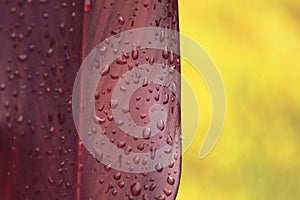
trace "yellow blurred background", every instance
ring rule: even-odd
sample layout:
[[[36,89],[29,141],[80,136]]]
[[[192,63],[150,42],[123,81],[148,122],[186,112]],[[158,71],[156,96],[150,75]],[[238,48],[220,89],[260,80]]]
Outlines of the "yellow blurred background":
[[[223,79],[227,97],[227,112],[225,125],[221,137],[213,151],[203,160],[198,160],[198,154],[209,123],[211,106],[209,102],[209,96],[202,81],[201,85],[197,79],[187,72],[187,63],[182,63],[182,72],[189,80],[193,86],[199,84],[197,96],[200,109],[200,125],[195,140],[183,157],[183,167],[180,187],[177,199],[182,200],[206,200],[265,199],[296,200],[300,198],[300,93],[298,89],[300,85],[300,0],[254,0],[250,1],[242,0],[223,1],[217,0],[179,0],[180,32],[195,40],[206,50],[217,66]],[[193,117],[185,112],[183,116],[183,133],[185,139],[194,133],[188,133],[188,120]],[[183,92],[183,102],[186,97]]]

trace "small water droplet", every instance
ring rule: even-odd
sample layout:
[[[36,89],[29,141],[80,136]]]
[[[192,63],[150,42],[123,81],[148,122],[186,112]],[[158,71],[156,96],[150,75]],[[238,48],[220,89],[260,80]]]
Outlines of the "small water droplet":
[[[174,185],[175,181],[175,179],[173,177],[169,176],[167,178],[167,183],[171,185]]]
[[[139,53],[137,49],[135,47],[132,52],[132,56],[133,60],[134,60],[138,59]]]
[[[119,172],[115,174],[114,175],[114,179],[116,180],[120,180],[121,176],[121,173]]]
[[[96,148],[95,150],[94,148],[94,155],[97,161],[100,162],[101,162],[103,157],[103,153],[102,153],[101,149]]]
[[[120,56],[119,58],[118,56],[116,63],[121,65],[125,65],[127,62],[127,60]]]
[[[151,135],[151,129],[148,127],[144,129],[143,132],[143,138],[145,139],[149,139]]]
[[[40,0],[40,2],[41,4],[46,3],[48,3],[49,0]]]
[[[111,170],[111,164],[107,164],[109,165],[105,165],[104,168],[105,171],[108,172]]]
[[[125,19],[121,16],[119,16],[118,19],[119,24],[124,25],[125,23]]]
[[[92,9],[92,5],[91,0],[85,0],[84,5],[84,11],[87,12],[91,10]]]
[[[163,29],[160,33],[160,42],[163,42],[165,38],[165,33]]]
[[[135,182],[137,183],[132,184],[130,188],[131,192],[133,196],[139,196],[141,192],[142,188],[141,184],[139,182]]]
[[[117,100],[111,99],[111,101],[110,105],[112,109],[116,109],[119,103],[119,101]]]
[[[50,57],[53,53],[54,52],[53,48],[49,48],[47,52],[47,56]]]
[[[157,123],[157,128],[162,131],[164,128],[165,127],[164,122],[163,120],[159,120]]]
[[[162,172],[163,171],[163,167],[159,162],[155,167],[155,168],[157,172]]]
[[[156,198],[158,200],[165,200],[165,195],[161,195]]]
[[[122,189],[125,185],[124,181],[120,181],[118,184],[118,186]]]
[[[101,76],[104,76],[108,74],[110,70],[110,67],[111,66],[108,65],[104,66],[104,67],[100,73]]]
[[[98,49],[100,54],[100,55],[104,55],[106,53],[107,49],[107,48],[108,47],[104,46]]]
[[[22,63],[26,62],[27,58],[28,58],[27,54],[19,54],[18,56],[18,60]]]
[[[101,118],[97,116],[93,116],[93,120],[95,124],[101,124],[105,123],[106,119],[105,121],[105,118]]]
[[[166,46],[162,52],[162,56],[164,59],[168,59],[169,58],[169,54],[168,49]]]

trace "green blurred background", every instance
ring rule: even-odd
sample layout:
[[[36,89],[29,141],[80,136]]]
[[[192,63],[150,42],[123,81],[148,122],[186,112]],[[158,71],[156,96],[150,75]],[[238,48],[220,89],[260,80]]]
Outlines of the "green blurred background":
[[[216,64],[223,78],[227,97],[227,113],[225,125],[220,139],[213,151],[203,160],[198,159],[199,150],[208,127],[211,114],[211,107],[208,94],[203,83],[199,84],[187,71],[187,64],[183,63],[182,68],[184,76],[189,79],[194,88],[198,88],[201,122],[195,140],[183,157],[183,167],[181,183],[177,199],[181,200],[220,199],[250,199],[286,199],[296,200],[300,198],[300,93],[298,89],[300,85],[300,0],[254,0],[250,1],[242,0],[223,1],[217,0],[179,0],[180,32],[192,38],[204,47]],[[183,113],[183,137],[188,137],[192,134],[188,130],[189,113]],[[183,99],[188,98],[183,95]]]

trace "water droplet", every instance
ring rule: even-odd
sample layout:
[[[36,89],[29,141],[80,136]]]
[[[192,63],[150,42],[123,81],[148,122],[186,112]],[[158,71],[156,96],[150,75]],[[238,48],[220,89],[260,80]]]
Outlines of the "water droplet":
[[[132,52],[132,56],[133,60],[134,60],[138,59],[139,53],[137,49],[135,47],[134,50]]]
[[[143,194],[142,199],[143,200],[149,200],[148,194]]]
[[[108,74],[110,70],[110,67],[111,66],[108,65],[104,66],[104,67],[100,73],[101,76],[104,76]]]
[[[116,109],[119,103],[119,101],[117,100],[111,99],[111,101],[110,105],[112,109]]]
[[[47,52],[47,56],[50,57],[53,53],[54,52],[53,48],[49,48]]]
[[[122,85],[121,87],[120,85],[120,90],[124,92],[128,89],[126,87]]]
[[[152,191],[156,188],[156,184],[154,183],[152,183],[149,188],[150,191]]]
[[[27,54],[19,54],[18,56],[18,60],[22,63],[26,62],[27,58],[28,58]]]
[[[106,53],[107,49],[107,48],[108,47],[104,46],[100,48],[99,47],[99,51],[100,55],[104,55]]]
[[[94,123],[98,124],[102,124],[105,123],[106,119],[105,121],[105,118],[101,118],[97,116],[93,116],[93,119]]]
[[[125,114],[126,114],[130,111],[129,106],[124,106],[122,109],[122,113]]]
[[[45,3],[46,3],[50,0],[40,0],[40,3],[42,4]]]
[[[155,168],[157,172],[162,172],[163,171],[163,167],[159,162],[155,167]]]
[[[167,183],[171,185],[174,185],[175,181],[175,179],[173,177],[169,176],[167,178]]]
[[[133,196],[139,196],[141,192],[142,188],[141,184],[139,182],[135,182],[137,183],[132,184],[130,188],[131,192]]]
[[[22,115],[21,115],[17,118],[17,122],[21,124],[22,123],[24,119]]]
[[[111,164],[106,165],[104,166],[104,170],[107,172],[110,172],[111,168]]]
[[[165,195],[161,195],[156,198],[158,200],[165,200]]]
[[[125,19],[121,16],[119,16],[118,19],[119,24],[124,25],[125,23]]]
[[[152,65],[153,65],[155,60],[154,61],[154,57],[151,57],[149,60],[149,64]]]
[[[47,12],[43,12],[42,15],[44,19],[48,19],[49,18],[49,14]]]
[[[122,189],[125,185],[124,181],[120,181],[118,184],[118,186]]]
[[[125,65],[127,62],[127,60],[120,56],[119,58],[118,56],[116,63],[121,65]]]
[[[135,164],[139,164],[140,160],[138,156],[135,156],[133,161],[134,161]]]
[[[143,138],[145,139],[149,139],[151,135],[151,129],[148,127],[144,129],[143,132]]]
[[[144,149],[144,145],[146,144],[142,143],[138,145],[137,148],[138,150],[142,151]]]
[[[168,59],[169,55],[168,49],[166,46],[165,48],[162,52],[162,56],[164,59]]]
[[[94,156],[98,162],[101,162],[103,157],[103,153],[102,153],[101,149],[95,148],[94,151]]]
[[[160,33],[160,42],[163,42],[165,38],[165,33],[163,29]]]
[[[6,86],[5,83],[3,83],[0,85],[0,89],[3,90],[4,90]]]
[[[165,125],[164,126],[164,121],[163,120],[159,120],[157,123],[157,128],[162,131],[163,130]]]
[[[148,85],[148,78],[146,76],[143,81],[142,86],[145,87]]]
[[[84,11],[87,12],[91,10],[92,9],[92,5],[91,0],[85,0],[84,5]]]
[[[51,126],[49,130],[49,132],[52,136],[53,135],[55,130],[53,126]]]
[[[116,180],[120,180],[121,176],[121,173],[119,172],[115,174],[114,175],[114,179]]]
[[[113,197],[114,196],[117,195],[117,190],[115,188],[112,192]]]
[[[174,52],[172,51],[170,52],[169,63],[172,64],[173,64],[175,60],[174,56]]]

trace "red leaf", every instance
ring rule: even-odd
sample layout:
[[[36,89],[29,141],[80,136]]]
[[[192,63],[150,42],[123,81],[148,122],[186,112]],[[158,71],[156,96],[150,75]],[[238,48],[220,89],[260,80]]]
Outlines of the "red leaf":
[[[82,61],[92,49],[106,38],[126,30],[142,27],[155,26],[178,30],[177,0],[161,1],[87,1],[85,5],[83,1],[67,1],[49,0],[31,1],[6,0],[0,2],[0,39],[2,46],[2,51],[0,55],[0,177],[1,199],[137,199],[175,199],[179,183],[181,161],[180,157],[168,167],[163,168],[158,165],[155,172],[139,174],[120,172],[98,162],[82,145],[77,134],[72,117],[71,102],[72,90],[76,74]],[[179,106],[165,100],[171,98],[161,89],[155,91],[157,86],[148,83],[145,87],[154,91],[150,96],[149,104],[141,97],[141,109],[133,115],[137,122],[146,122],[151,119],[146,115],[140,118],[142,110],[148,110],[152,102],[160,102],[170,110],[168,117],[169,121],[160,126],[162,130],[166,130],[161,138],[153,137],[143,145],[139,144],[133,139],[123,144],[121,140],[127,137],[125,133],[107,135],[110,139],[121,142],[118,147],[135,151],[148,151],[155,152],[166,140],[170,142],[176,126],[180,124],[180,114]],[[119,78],[123,73],[121,65],[129,65],[128,70],[133,67],[131,63],[144,63],[165,62],[161,51],[148,49],[141,52],[124,55],[118,62],[113,64],[115,70],[106,70],[105,76]],[[102,103],[111,96],[99,94],[97,102]],[[135,95],[145,96],[145,90],[138,90]],[[109,123],[112,127],[114,121],[107,120],[102,124]],[[105,83],[100,82],[98,87],[106,87]],[[169,63],[179,56],[174,55]],[[143,40],[143,35],[135,40]]]

